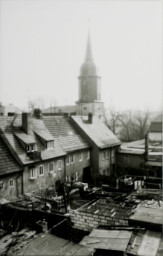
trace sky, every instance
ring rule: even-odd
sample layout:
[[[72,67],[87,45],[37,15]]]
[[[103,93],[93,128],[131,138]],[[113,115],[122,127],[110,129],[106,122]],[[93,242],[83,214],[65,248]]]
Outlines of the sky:
[[[28,110],[28,100],[36,101],[40,98],[45,107],[56,105],[73,105],[78,99],[78,79],[80,67],[84,61],[88,29],[88,25],[90,28],[93,56],[94,60],[100,71],[101,79],[101,97],[106,107],[120,109],[159,110],[162,106],[162,56],[162,50],[163,42],[162,33],[163,27],[162,16],[162,0],[132,0],[128,1],[118,0],[41,0],[0,0],[0,101],[4,106],[11,103],[24,110]]]

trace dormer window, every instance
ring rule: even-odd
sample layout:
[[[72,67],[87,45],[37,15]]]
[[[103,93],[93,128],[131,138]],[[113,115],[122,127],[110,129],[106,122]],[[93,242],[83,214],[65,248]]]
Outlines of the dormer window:
[[[47,149],[53,149],[54,147],[54,141],[53,140],[51,141],[47,141]]]
[[[27,152],[32,152],[36,150],[36,148],[35,144],[28,144],[26,147]]]

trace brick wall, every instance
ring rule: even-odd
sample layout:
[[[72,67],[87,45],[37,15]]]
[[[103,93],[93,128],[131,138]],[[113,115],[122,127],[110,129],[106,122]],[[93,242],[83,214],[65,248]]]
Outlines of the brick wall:
[[[95,207],[93,212],[87,212],[81,209],[77,210],[70,210],[70,216],[72,224],[74,224],[74,228],[83,230],[88,231],[90,231],[94,228],[96,228],[100,225],[128,225],[128,218],[124,219],[125,218],[117,218],[111,217],[112,213],[107,211],[102,215]]]

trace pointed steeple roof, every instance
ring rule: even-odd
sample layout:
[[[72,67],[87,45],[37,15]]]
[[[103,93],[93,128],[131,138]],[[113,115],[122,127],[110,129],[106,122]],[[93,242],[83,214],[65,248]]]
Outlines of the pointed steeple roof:
[[[87,44],[86,49],[86,53],[84,62],[81,67],[80,72],[80,76],[98,76],[99,74],[98,75],[98,70],[93,60],[91,44],[90,33],[89,29],[88,31]]]
[[[88,36],[87,41],[86,54],[85,58],[86,62],[88,60],[93,60],[92,54],[91,41],[90,36],[90,32],[88,29]]]

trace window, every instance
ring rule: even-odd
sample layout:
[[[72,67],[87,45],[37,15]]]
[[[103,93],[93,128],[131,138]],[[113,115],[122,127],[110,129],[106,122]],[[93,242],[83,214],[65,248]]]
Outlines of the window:
[[[70,158],[71,158],[71,163],[74,163],[74,155],[72,154]]]
[[[66,164],[69,165],[70,163],[70,156],[68,155],[66,159]]]
[[[87,151],[87,159],[90,159],[90,151]]]
[[[9,184],[10,187],[14,187],[14,180],[12,179],[10,179]]]
[[[31,168],[30,171],[30,179],[35,179],[36,177],[36,169],[35,168]]]
[[[30,152],[30,145],[27,145],[27,152]]]
[[[103,151],[102,154],[103,159],[107,158],[106,157],[106,151]]]
[[[47,144],[47,149],[51,149],[54,148],[54,141],[48,141]]]
[[[0,181],[0,188],[2,191],[3,187],[3,181]]]
[[[43,176],[44,174],[44,166],[42,165],[40,166],[39,167],[39,176]]]
[[[79,153],[79,161],[81,162],[83,160],[83,156],[82,153]]]
[[[58,160],[57,164],[58,168],[58,170],[61,170],[62,168],[62,160]]]
[[[35,151],[35,144],[28,144],[26,147],[27,152],[31,152]]]
[[[107,150],[106,153],[106,158],[110,158],[110,150]]]
[[[49,162],[48,168],[49,166],[48,170],[49,168],[49,172],[53,172],[54,170],[54,163],[52,161],[50,164]]]

